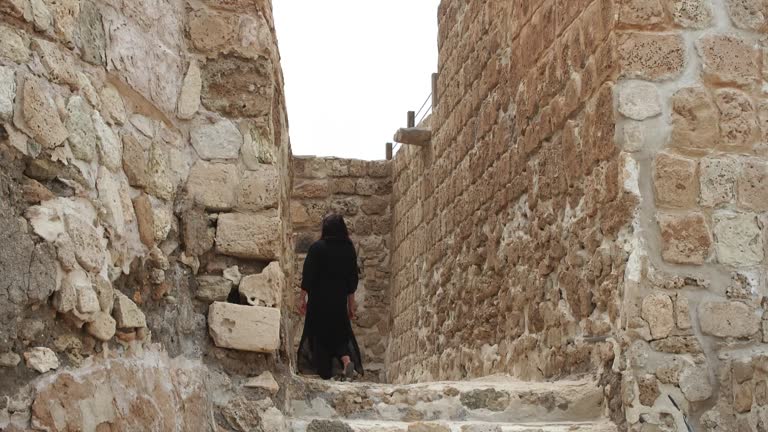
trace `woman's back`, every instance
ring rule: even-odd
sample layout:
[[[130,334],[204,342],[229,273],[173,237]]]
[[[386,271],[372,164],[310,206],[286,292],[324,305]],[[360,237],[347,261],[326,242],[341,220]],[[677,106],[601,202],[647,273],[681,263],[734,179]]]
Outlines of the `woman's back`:
[[[358,270],[356,260],[356,254],[353,244],[347,239],[322,239],[317,241],[311,246],[306,259],[303,277],[303,286],[311,295],[314,290],[321,290],[329,294],[329,290],[345,296],[356,290]]]

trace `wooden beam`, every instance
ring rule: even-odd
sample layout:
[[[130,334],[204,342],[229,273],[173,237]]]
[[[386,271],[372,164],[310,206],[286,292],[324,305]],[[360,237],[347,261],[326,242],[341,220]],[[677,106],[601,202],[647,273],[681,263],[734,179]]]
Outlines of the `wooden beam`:
[[[431,142],[431,129],[419,128],[413,127],[415,128],[402,128],[397,131],[394,137],[394,141],[404,144],[420,146],[428,146]]]
[[[393,145],[390,141],[390,143],[386,143],[386,160],[392,160],[393,156]]]
[[[438,86],[438,73],[433,73],[432,75],[432,79],[431,83],[432,87],[432,109],[434,113],[434,111],[439,101]]]

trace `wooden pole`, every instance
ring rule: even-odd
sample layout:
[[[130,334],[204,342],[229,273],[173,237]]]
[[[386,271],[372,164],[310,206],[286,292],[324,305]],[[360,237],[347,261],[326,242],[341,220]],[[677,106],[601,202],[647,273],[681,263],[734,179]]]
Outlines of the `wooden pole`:
[[[393,145],[391,142],[387,142],[389,143],[386,143],[386,160],[392,160],[393,156]]]
[[[439,100],[438,87],[438,73],[433,73],[432,76],[432,83],[431,81],[432,89],[432,105],[433,113],[437,105]]]
[[[415,127],[415,112],[413,111],[408,111],[407,116],[407,126],[408,128],[412,128]]]

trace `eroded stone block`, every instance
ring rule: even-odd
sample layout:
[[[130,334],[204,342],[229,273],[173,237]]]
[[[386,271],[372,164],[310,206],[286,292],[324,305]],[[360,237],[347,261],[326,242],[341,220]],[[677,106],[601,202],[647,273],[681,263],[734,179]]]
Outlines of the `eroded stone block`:
[[[692,365],[687,367],[681,372],[679,380],[680,387],[686,398],[691,402],[700,402],[712,397],[713,388],[710,381],[708,368],[704,365]]]
[[[716,103],[720,113],[720,141],[719,145],[729,150],[748,149],[757,141],[759,134],[759,129],[755,107],[749,96],[740,91],[732,89],[721,89],[716,92]]]
[[[209,308],[208,316],[209,332],[215,343],[218,347],[245,351],[271,353],[279,349],[280,309],[255,306],[245,306],[219,302],[215,302]]]
[[[686,208],[696,206],[698,194],[697,164],[694,160],[669,153],[659,153],[656,158],[654,166],[654,184],[656,195],[656,202],[658,206],[663,207]]]
[[[221,120],[212,124],[200,124],[195,126],[191,133],[191,141],[193,146],[201,158],[206,160],[221,159],[237,159],[239,155],[243,142],[243,137],[240,131],[232,121],[228,120]]]
[[[755,84],[759,76],[758,59],[758,52],[752,43],[736,35],[730,34],[709,34],[699,39],[696,44],[702,63],[705,79],[717,84],[733,84],[747,87]]]
[[[197,203],[209,209],[216,210],[228,210],[234,207],[237,201],[238,179],[238,170],[235,164],[213,163],[198,160],[192,168],[188,178],[186,187],[190,197]]]
[[[655,339],[660,339],[668,336],[675,327],[674,311],[672,301],[669,296],[665,294],[658,293],[649,296],[644,299],[642,305],[642,318],[649,324],[652,337]]]
[[[712,24],[713,18],[713,13],[711,0],[667,0],[675,23],[683,27],[696,29],[700,29],[708,27]]]
[[[144,314],[141,310],[130,298],[119,292],[116,292],[113,314],[116,320],[118,329],[124,329],[146,328],[146,319]]]
[[[69,134],[60,118],[47,85],[40,79],[28,76],[24,82],[23,93],[22,113],[27,126],[32,134],[34,139],[46,148],[51,149],[60,145],[67,139]]]
[[[743,161],[742,169],[738,171],[738,201],[741,206],[746,209],[760,212],[768,210],[768,161],[758,158],[749,158]]]
[[[736,184],[737,176],[740,170],[740,163],[734,158],[726,156],[703,158],[700,163],[700,188],[701,194],[700,201],[701,205],[708,207],[716,207],[722,204],[727,204],[733,202],[736,196]]]
[[[732,301],[714,301],[710,300],[701,303],[699,307],[699,319],[702,332],[709,335],[724,338],[728,337],[737,338],[746,338],[752,336],[760,330],[760,317],[753,308],[743,303]]]
[[[260,274],[250,275],[243,278],[239,287],[240,294],[250,305],[268,307],[273,307],[280,308],[282,295],[283,275],[279,262],[276,261],[269,264]]]
[[[717,258],[720,263],[737,267],[756,265],[762,262],[764,257],[763,240],[762,232],[758,226],[756,214],[746,213],[721,212],[714,215],[714,229]]]
[[[219,302],[224,302],[226,301],[233,286],[232,281],[220,276],[198,276],[196,280],[198,284],[198,288],[196,292],[196,298],[208,303]]]
[[[726,3],[731,20],[736,27],[747,30],[761,31],[765,32],[768,27],[768,4],[763,0],[727,0]]]
[[[273,66],[270,60],[264,57],[260,57],[254,60],[242,60],[235,58],[221,58],[217,60],[207,62],[202,71],[203,88],[202,93],[202,104],[210,110],[219,112],[225,115],[235,117],[261,117],[271,113],[274,88],[273,75]]]
[[[46,347],[35,347],[24,353],[24,357],[27,367],[33,369],[42,374],[59,368],[59,360],[54,351]]]
[[[252,214],[230,213],[219,215],[216,236],[216,249],[219,253],[236,257],[269,260],[276,260],[279,252],[280,226],[279,218],[275,215],[269,214]]]
[[[253,170],[249,170],[242,173],[240,180],[237,199],[237,208],[241,210],[260,210],[277,208],[279,199],[279,179],[277,166],[273,165],[262,165]]]
[[[670,145],[674,147],[699,150],[708,150],[714,148],[719,134],[719,113],[708,91],[702,87],[688,87],[677,91],[672,98],[672,130]]]
[[[621,86],[619,90],[619,112],[630,119],[638,120],[642,120],[659,115],[661,112],[661,105],[658,90],[656,86],[649,83],[637,81],[632,81]]]
[[[0,121],[10,121],[13,116],[14,103],[16,90],[16,78],[15,71],[11,68],[0,66]]]
[[[200,102],[202,83],[202,78],[201,71],[196,61],[191,60],[187,73],[183,82],[180,96],[178,102],[178,107],[177,114],[179,118],[187,120],[193,118],[200,108]]]
[[[619,22],[626,25],[633,26],[652,26],[658,24],[663,23],[665,19],[665,14],[664,9],[660,0],[627,0],[620,3],[619,10]]]
[[[685,49],[684,42],[680,34],[658,34],[630,32],[622,35],[618,42],[619,57],[624,76],[632,78],[644,79],[652,81],[661,81],[678,77],[682,73],[685,66]]]
[[[712,244],[712,235],[704,216],[700,213],[689,213],[684,215],[666,214],[660,214],[658,218],[661,229],[662,243],[662,256],[665,261],[678,264],[703,264],[709,255]]]

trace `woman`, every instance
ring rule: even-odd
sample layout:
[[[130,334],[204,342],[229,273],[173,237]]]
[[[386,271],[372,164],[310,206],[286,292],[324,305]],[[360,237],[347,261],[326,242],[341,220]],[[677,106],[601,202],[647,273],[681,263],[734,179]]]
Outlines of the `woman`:
[[[359,348],[352,330],[351,321],[354,317],[355,305],[354,294],[357,288],[358,278],[357,256],[342,215],[330,214],[323,219],[321,239],[311,246],[306,257],[302,275],[300,312],[306,316],[303,333],[298,352],[298,368],[301,373],[310,374],[315,373],[324,379],[329,379],[341,371],[347,379],[351,379],[355,372],[362,375],[363,369]]]

